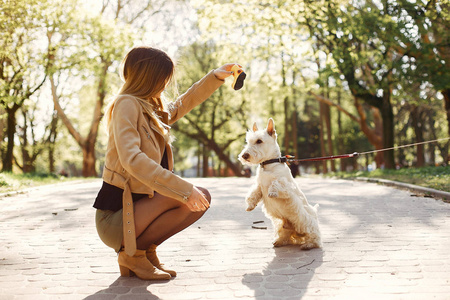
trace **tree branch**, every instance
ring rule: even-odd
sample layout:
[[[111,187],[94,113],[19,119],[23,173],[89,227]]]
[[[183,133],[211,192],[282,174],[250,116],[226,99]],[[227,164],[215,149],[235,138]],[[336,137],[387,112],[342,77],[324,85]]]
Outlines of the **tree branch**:
[[[51,75],[50,78],[52,97],[55,108],[59,116],[67,128],[69,132],[74,138],[81,147],[85,144],[85,140],[81,135],[75,128],[70,120],[67,116],[62,108],[59,103],[59,98],[57,94],[56,87],[54,80],[53,75]]]
[[[354,121],[360,123],[361,119],[358,118],[349,112],[341,106],[335,103],[330,100],[318,95],[311,91],[310,91],[307,93],[315,97],[318,101],[326,104],[330,106],[336,107],[338,110],[342,112],[349,117]]]

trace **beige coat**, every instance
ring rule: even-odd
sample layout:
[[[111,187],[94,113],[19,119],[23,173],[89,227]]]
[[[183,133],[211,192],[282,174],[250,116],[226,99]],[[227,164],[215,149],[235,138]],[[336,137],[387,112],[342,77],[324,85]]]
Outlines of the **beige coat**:
[[[103,177],[104,181],[120,188],[125,189],[127,183],[132,193],[148,194],[151,198],[155,191],[162,195],[170,197],[185,203],[192,192],[193,185],[173,173],[173,156],[171,146],[166,142],[153,123],[144,112],[141,106],[134,97],[127,95],[121,95],[115,100],[109,132],[109,140],[107,148]],[[209,97],[218,88],[225,82],[216,78],[213,71],[211,71],[174,102],[169,105],[169,112],[163,112],[160,117],[165,124],[171,125]],[[163,168],[160,164],[165,148],[167,152],[169,170]]]

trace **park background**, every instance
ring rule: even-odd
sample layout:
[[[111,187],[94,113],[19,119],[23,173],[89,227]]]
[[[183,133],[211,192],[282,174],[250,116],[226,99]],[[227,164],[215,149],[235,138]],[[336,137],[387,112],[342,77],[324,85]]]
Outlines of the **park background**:
[[[2,0],[0,10],[0,134],[1,174],[61,174],[70,176],[97,177],[101,175],[107,139],[102,118],[105,107],[121,87],[119,71],[122,58],[133,46],[146,45],[163,49],[177,62],[176,83],[167,89],[166,98],[173,99],[211,70],[229,62],[239,62],[247,74],[244,89],[233,91],[230,79],[205,102],[173,126],[176,171],[183,176],[242,176],[242,167],[236,159],[245,142],[245,134],[255,121],[263,128],[269,117],[274,118],[282,153],[304,158],[366,151],[450,137],[450,5],[448,0],[313,1],[301,0],[199,1],[151,0]],[[341,171],[401,169],[446,178],[444,185],[449,189],[449,141],[443,141],[350,159],[302,164],[302,172],[318,174]],[[8,185],[7,180],[0,179],[1,184]]]

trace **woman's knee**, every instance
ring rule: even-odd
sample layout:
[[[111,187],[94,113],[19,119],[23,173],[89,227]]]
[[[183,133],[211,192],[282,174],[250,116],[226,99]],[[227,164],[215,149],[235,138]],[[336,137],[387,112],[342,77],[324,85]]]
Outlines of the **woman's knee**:
[[[211,202],[211,196],[209,192],[206,188],[200,187],[197,186],[197,187],[205,196],[205,197],[210,204]]]

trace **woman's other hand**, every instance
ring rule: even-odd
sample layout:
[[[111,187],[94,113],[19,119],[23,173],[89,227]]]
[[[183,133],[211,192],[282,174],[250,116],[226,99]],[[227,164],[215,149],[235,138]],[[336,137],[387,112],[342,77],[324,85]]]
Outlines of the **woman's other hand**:
[[[198,188],[194,186],[193,190],[186,203],[189,209],[193,212],[199,212],[204,211],[210,207],[209,203],[205,196]]]
[[[237,63],[229,63],[227,64],[226,64],[217,69],[215,69],[214,74],[215,75],[217,79],[222,80],[232,75],[231,68]],[[242,66],[238,64],[239,67],[242,68]]]

